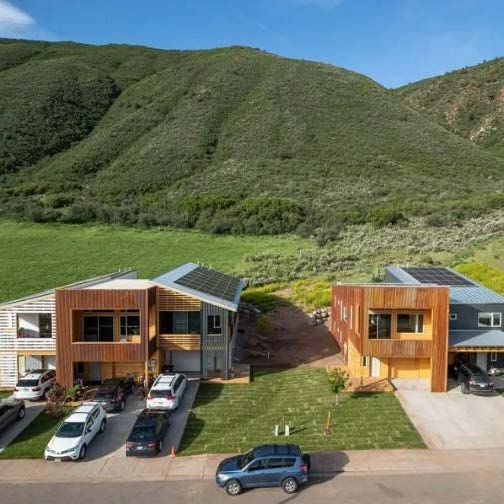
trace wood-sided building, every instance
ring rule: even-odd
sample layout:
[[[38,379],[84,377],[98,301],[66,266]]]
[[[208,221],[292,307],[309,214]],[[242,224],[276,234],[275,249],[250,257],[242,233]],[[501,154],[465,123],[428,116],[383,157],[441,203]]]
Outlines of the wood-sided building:
[[[361,284],[357,285],[333,285],[332,294],[332,306],[331,331],[341,347],[346,364],[353,376],[392,378],[425,378],[430,380],[430,385],[433,392],[445,391],[447,386],[448,324],[449,288],[433,285]]]
[[[56,339],[57,379],[63,386],[70,387],[78,377],[86,382],[99,382],[106,378],[133,374],[141,376],[154,376],[168,367],[180,372],[192,372],[204,377],[219,376],[226,379],[232,375],[232,355],[237,332],[239,300],[243,284],[240,279],[191,263],[187,263],[152,280],[118,279],[84,288],[69,287],[56,290],[56,309],[57,335]]]

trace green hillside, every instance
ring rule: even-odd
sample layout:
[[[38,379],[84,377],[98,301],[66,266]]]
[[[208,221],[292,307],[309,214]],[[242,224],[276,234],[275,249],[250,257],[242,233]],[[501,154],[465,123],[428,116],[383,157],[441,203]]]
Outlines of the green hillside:
[[[282,58],[255,49],[235,47],[205,51],[164,51],[138,47],[113,45],[100,47],[68,43],[29,42],[2,40],[0,48],[0,214],[40,221],[123,223],[129,225],[164,225],[195,228],[218,233],[274,234],[288,232],[331,238],[346,224],[371,221],[379,225],[397,222],[413,214],[456,214],[458,219],[501,204],[503,160],[450,132],[405,105],[395,95],[368,78],[334,66]]]
[[[398,89],[396,93],[409,106],[424,113],[446,128],[478,145],[488,149],[495,154],[504,156],[504,58],[499,58],[494,60],[470,67],[451,72],[441,76],[417,82]]]

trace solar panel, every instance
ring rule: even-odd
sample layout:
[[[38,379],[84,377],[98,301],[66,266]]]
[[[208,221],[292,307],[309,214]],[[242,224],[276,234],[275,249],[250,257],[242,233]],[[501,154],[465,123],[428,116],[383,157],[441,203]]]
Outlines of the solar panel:
[[[236,293],[240,286],[240,279],[203,267],[199,266],[175,281],[174,283],[206,294],[232,302],[235,298]]]
[[[431,284],[451,286],[473,286],[474,284],[460,275],[445,268],[417,268],[413,267],[411,268],[403,268],[406,273],[407,273],[418,281],[423,284]]]

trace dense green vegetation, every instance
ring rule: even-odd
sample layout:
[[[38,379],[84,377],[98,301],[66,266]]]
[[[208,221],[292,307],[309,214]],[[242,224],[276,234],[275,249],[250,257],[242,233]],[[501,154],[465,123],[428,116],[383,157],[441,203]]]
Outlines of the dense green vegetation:
[[[201,262],[224,271],[235,272],[244,268],[244,259],[249,255],[260,255],[269,251],[282,257],[295,256],[298,250],[315,248],[310,241],[293,237],[242,237],[207,235],[192,231],[145,230],[123,228],[116,226],[96,226],[20,223],[9,221],[0,221],[0,235],[6,239],[0,240],[0,257],[2,269],[2,279],[0,283],[0,302],[28,294],[129,267],[136,269],[142,278],[151,278],[187,261]]]
[[[407,105],[427,115],[441,125],[459,135],[485,148],[500,156],[504,156],[504,58],[498,58],[488,62],[454,71],[441,76],[420,81],[403,87],[394,92],[403,99]]]
[[[334,398],[324,369],[300,368],[288,370],[274,370],[254,369],[254,380],[248,385],[237,385],[201,384],[186,427],[179,451],[183,455],[207,453],[225,453],[242,452],[260,444],[279,441],[274,436],[275,424],[289,423],[291,430],[289,442],[298,444],[305,450],[311,451],[365,449],[397,449],[426,448],[424,443],[393,393],[341,393],[339,406],[334,406]],[[328,412],[331,412],[332,435],[326,436],[323,431]]]
[[[275,234],[289,232],[316,237],[321,244],[338,237],[344,227],[371,221],[376,227],[407,223],[413,214],[431,215],[431,225],[444,225],[447,215],[456,219],[485,213],[503,204],[502,160],[444,129],[408,107],[392,93],[362,75],[324,64],[286,59],[251,48],[235,47],[204,51],[162,51],[140,47],[113,45],[97,47],[79,44],[0,40],[0,169],[0,214],[41,221],[118,223],[127,225],[187,227],[218,233]]]

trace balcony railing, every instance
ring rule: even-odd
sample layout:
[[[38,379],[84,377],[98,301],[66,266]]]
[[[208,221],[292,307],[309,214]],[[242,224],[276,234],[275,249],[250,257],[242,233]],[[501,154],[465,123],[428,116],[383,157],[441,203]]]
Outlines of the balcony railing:
[[[158,347],[167,350],[175,351],[180,350],[190,351],[197,350],[201,350],[201,336],[198,334],[162,334],[158,336]]]

